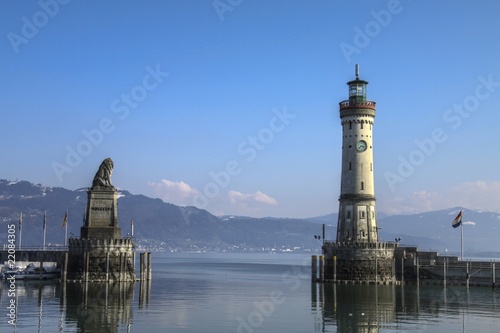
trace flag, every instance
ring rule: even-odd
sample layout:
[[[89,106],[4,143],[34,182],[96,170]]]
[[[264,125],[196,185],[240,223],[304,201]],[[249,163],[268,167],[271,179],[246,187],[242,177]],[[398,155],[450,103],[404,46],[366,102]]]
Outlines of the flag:
[[[455,228],[459,227],[462,223],[462,210],[461,210],[453,221],[452,223],[452,227]]]
[[[68,213],[66,210],[62,226],[63,229],[67,224],[67,217]]]
[[[43,228],[43,230],[46,230],[46,210],[44,213]]]
[[[23,229],[22,228],[22,212],[20,213],[19,222],[19,230]]]

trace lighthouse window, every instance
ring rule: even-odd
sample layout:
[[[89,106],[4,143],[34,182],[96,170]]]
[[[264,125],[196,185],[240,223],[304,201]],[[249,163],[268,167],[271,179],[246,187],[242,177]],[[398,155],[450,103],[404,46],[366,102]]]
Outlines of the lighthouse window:
[[[349,170],[351,170],[352,164],[353,163],[349,162]]]
[[[351,212],[349,211],[347,211],[347,219],[350,219],[351,217]]]
[[[364,190],[364,182],[361,182],[361,190]]]
[[[372,163],[370,163],[370,171],[373,171]]]
[[[349,121],[349,129],[352,129],[352,123],[353,122]]]
[[[360,129],[363,129],[363,122],[361,122],[360,125]]]

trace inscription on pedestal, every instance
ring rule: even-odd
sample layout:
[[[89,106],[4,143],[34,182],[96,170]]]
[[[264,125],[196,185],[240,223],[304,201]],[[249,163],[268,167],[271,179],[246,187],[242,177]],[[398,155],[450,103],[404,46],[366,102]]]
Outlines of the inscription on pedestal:
[[[85,225],[81,231],[83,238],[95,238],[102,239],[109,238],[114,239],[121,238],[121,230],[118,226],[117,211],[117,193],[114,188],[104,187],[94,187],[88,191],[88,201]]]
[[[91,190],[89,194],[89,203],[87,219],[86,224],[89,227],[111,227],[116,225],[117,219],[115,212],[116,212],[116,193],[113,191],[100,191],[98,192]]]

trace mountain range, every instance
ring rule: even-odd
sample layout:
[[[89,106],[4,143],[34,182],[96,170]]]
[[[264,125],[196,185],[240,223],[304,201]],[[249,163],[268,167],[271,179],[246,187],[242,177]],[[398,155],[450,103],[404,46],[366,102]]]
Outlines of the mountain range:
[[[305,252],[320,253],[321,241],[314,235],[321,235],[322,223],[326,225],[326,240],[334,240],[338,215],[334,213],[328,215],[301,219],[289,218],[255,218],[239,216],[215,216],[205,210],[194,207],[181,207],[142,195],[136,195],[124,190],[119,190],[118,207],[118,216],[123,238],[131,236],[131,220],[134,221],[134,240],[138,247],[161,251],[274,252]],[[65,231],[62,226],[66,209],[68,213],[68,237],[79,237],[87,200],[87,188],[72,190],[57,187],[49,187],[24,181],[13,181],[0,179],[0,244],[6,244],[8,225],[14,224],[18,225],[19,215],[23,212],[22,242],[23,246],[38,246],[43,244],[43,220],[46,213],[46,245],[64,244]],[[422,250],[431,249],[441,252],[456,253],[460,252],[460,242],[461,230],[452,228],[451,223],[460,210],[463,210],[464,233],[464,250],[471,254],[482,252],[500,252],[498,241],[500,237],[500,213],[472,210],[461,207],[455,207],[449,209],[406,215],[390,215],[378,214],[379,238],[385,241],[392,241],[396,238],[401,238],[401,244],[418,246]]]

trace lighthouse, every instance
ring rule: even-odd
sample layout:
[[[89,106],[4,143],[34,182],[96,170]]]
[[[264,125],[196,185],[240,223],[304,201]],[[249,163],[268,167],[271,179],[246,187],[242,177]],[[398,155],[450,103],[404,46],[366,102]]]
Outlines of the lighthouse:
[[[375,204],[374,173],[373,156],[374,152],[373,139],[373,129],[376,110],[376,102],[367,100],[367,91],[368,82],[359,78],[359,65],[355,66],[355,79],[348,82],[348,100],[340,101],[339,106],[340,123],[342,127],[341,188],[339,199],[339,208],[336,237],[335,241],[323,240],[322,250],[324,258],[324,279],[336,282],[341,281],[379,283],[395,283],[394,265],[393,260],[396,243],[379,241]]]
[[[366,242],[370,243],[378,241],[378,233],[375,210],[374,174],[373,161],[373,130],[376,102],[366,100],[366,89],[368,82],[359,78],[359,65],[355,66],[356,79],[351,81],[347,82],[349,89],[349,99],[339,103],[342,132],[342,159],[341,190],[339,200],[339,212],[336,242]]]

